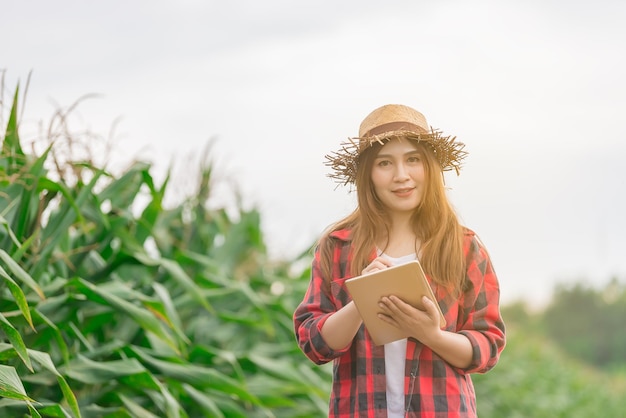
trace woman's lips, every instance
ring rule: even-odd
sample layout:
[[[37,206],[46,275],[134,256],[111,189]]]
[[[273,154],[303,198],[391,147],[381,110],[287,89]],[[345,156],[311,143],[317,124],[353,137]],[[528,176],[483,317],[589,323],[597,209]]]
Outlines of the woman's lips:
[[[406,197],[410,195],[413,192],[414,188],[402,188],[400,189],[396,189],[392,191],[396,196],[401,197]]]

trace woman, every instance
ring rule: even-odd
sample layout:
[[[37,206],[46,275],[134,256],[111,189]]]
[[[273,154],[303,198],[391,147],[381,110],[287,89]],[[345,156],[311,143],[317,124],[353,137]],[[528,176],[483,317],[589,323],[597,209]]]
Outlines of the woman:
[[[470,373],[485,373],[495,366],[505,345],[505,328],[500,314],[498,281],[485,248],[474,232],[460,224],[447,198],[443,180],[443,171],[454,170],[458,173],[465,155],[464,144],[429,127],[422,113],[404,105],[386,105],[375,110],[364,119],[359,130],[359,136],[342,145],[340,151],[327,156],[327,165],[333,169],[331,176],[344,184],[356,186],[358,206],[352,213],[329,228],[322,236],[315,250],[310,284],[302,301],[294,313],[294,324],[298,344],[309,359],[318,364],[333,361],[333,381],[328,417],[476,417],[476,399]],[[424,309],[420,310],[402,301],[402,294],[381,298],[379,318],[406,332],[409,338],[378,346],[373,343],[344,284],[346,279],[416,259],[420,262],[432,286],[436,301],[423,298]],[[435,303],[439,304],[448,325],[442,328]]]

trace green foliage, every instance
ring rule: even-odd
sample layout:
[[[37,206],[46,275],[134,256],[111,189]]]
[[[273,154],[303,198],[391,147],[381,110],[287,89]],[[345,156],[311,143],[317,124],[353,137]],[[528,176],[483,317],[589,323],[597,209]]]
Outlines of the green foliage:
[[[589,363],[608,370],[623,366],[626,362],[626,333],[623,322],[626,317],[626,286],[613,279],[604,289],[599,291],[579,283],[572,286],[557,286],[552,302],[544,312],[542,318],[547,334],[559,344],[567,352]]]
[[[473,376],[477,397],[478,413],[479,417],[536,418],[583,418],[600,416],[610,418],[622,417],[626,407],[626,399],[623,395],[626,390],[626,375],[610,377],[577,360],[564,355],[560,348],[540,333],[534,333],[527,328],[516,324],[507,329],[507,345],[498,365],[487,374]]]
[[[0,398],[0,416],[111,417],[284,417],[321,415],[326,410],[329,376],[327,369],[307,366],[294,341],[290,314],[295,307],[292,294],[301,294],[308,271],[291,273],[290,264],[268,262],[257,210],[233,209],[208,209],[211,187],[210,167],[198,166],[197,193],[170,209],[163,206],[169,176],[161,186],[154,183],[150,165],[138,161],[118,176],[90,161],[69,161],[69,171],[50,163],[50,147],[40,156],[25,155],[19,141],[17,116],[19,94],[16,90],[0,154]]]

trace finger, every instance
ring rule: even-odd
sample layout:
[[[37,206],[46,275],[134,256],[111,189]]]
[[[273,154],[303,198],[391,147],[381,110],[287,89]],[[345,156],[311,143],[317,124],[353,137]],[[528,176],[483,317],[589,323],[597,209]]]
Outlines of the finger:
[[[369,266],[367,268],[363,270],[363,274],[367,274],[382,270],[386,267],[380,265],[376,263]]]
[[[376,258],[376,261],[380,262],[384,267],[391,267],[392,265],[392,261],[387,258],[383,256],[380,256]]]
[[[429,298],[423,295],[422,302],[426,311],[427,315],[431,318],[436,322],[439,323],[440,319],[439,318],[439,313],[434,301],[433,301]]]
[[[389,297],[385,296],[383,296],[379,301],[379,306],[389,312],[390,312],[395,309],[395,305],[394,304]]]
[[[377,314],[377,315],[379,319],[383,320],[382,321],[395,327],[399,327],[399,324],[393,318],[393,317],[380,313]]]
[[[391,309],[391,305],[388,301],[386,302],[381,299],[381,301],[379,301],[378,305],[383,314],[388,315],[392,315],[393,313]]]
[[[395,295],[392,295],[387,298],[389,302],[387,303],[392,311],[403,314],[408,315],[412,312],[413,307],[405,302]]]
[[[434,303],[431,299],[426,296],[422,296],[422,303],[427,313],[432,317],[436,316],[437,312],[437,309]]]
[[[382,270],[391,266],[391,264],[390,260],[389,260],[384,257],[376,257],[362,272],[362,274],[366,274],[375,272],[376,271]]]

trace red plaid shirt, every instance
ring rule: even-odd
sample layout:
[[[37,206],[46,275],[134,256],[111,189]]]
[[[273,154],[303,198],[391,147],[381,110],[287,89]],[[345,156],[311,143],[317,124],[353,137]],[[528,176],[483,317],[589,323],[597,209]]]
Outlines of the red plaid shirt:
[[[463,334],[470,340],[473,347],[472,364],[464,370],[451,366],[426,346],[412,338],[408,338],[404,381],[406,417],[476,417],[475,394],[470,373],[484,373],[495,366],[505,345],[505,328],[499,310],[499,284],[486,250],[472,230],[465,229],[464,252],[467,262],[467,284],[462,295],[457,300],[435,285],[433,290],[447,321],[446,330]],[[329,289],[321,275],[319,254],[317,250],[312,265],[312,277],[306,294],[294,313],[294,325],[298,344],[307,357],[318,365],[333,361],[333,383],[330,398],[329,416],[338,418],[359,417],[383,418],[387,416],[384,346],[375,346],[363,325],[349,346],[341,350],[332,350],[325,342],[320,331],[325,321],[335,312],[352,300],[343,282],[350,277],[350,230],[341,230],[330,234],[335,240],[333,274]]]

